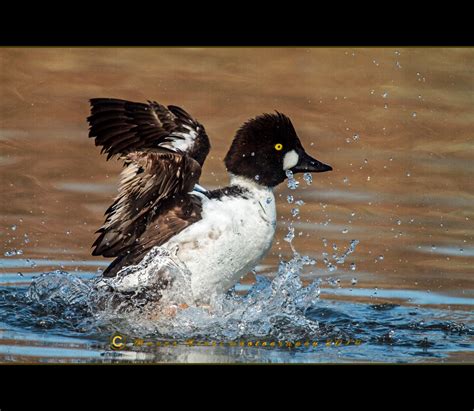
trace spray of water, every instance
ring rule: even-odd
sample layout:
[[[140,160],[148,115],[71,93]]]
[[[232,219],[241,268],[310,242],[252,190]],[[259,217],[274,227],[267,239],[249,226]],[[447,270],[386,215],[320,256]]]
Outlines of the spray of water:
[[[46,273],[34,279],[26,294],[27,299],[48,312],[60,315],[66,311],[71,320],[83,328],[87,326],[96,329],[119,328],[122,332],[126,331],[146,335],[177,340],[196,338],[236,340],[240,338],[273,338],[290,340],[321,337],[331,332],[341,334],[339,330],[322,329],[318,321],[308,318],[306,312],[318,302],[320,291],[319,279],[304,287],[300,277],[305,266],[315,265],[316,261],[308,256],[302,256],[296,251],[292,242],[295,235],[291,222],[285,239],[289,244],[293,253],[291,260],[281,262],[273,279],[257,275],[255,284],[244,294],[236,286],[223,295],[214,296],[209,306],[194,306],[190,284],[190,273],[172,251],[159,247],[154,247],[139,264],[122,269],[115,278],[99,278],[92,280],[84,280],[62,271]],[[354,250],[358,240],[354,240],[346,251],[335,260],[340,263]],[[289,171],[288,188],[295,190],[299,184]],[[308,185],[313,181],[307,174],[304,179]],[[287,202],[291,203],[295,200],[290,195]],[[298,208],[303,205],[303,201],[297,201]]]

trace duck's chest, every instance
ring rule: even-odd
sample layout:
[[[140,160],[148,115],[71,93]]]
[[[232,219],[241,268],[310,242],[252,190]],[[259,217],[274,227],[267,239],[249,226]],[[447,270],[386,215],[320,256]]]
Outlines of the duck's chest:
[[[236,283],[244,275],[255,266],[271,247],[276,225],[276,214],[275,199],[271,190],[262,190],[255,192],[250,192],[244,196],[234,196],[224,197],[203,202],[202,219],[194,224],[174,238],[171,242],[178,244],[178,257],[185,263],[192,274],[192,282],[193,292],[198,300],[210,293],[225,291]]]
[[[204,209],[203,220],[207,219],[212,227],[209,233],[210,236],[219,237],[220,241],[219,247],[228,250],[233,250],[233,254],[238,253],[237,244],[249,256],[259,254],[259,250],[265,249],[272,241],[276,225],[276,215],[275,200],[272,192],[265,196],[261,195],[250,195],[246,198],[231,198],[225,199],[220,202],[211,203]]]

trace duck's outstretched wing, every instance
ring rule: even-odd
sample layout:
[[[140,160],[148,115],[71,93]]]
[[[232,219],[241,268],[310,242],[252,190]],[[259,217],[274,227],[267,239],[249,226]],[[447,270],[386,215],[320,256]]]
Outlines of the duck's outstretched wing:
[[[201,219],[201,203],[198,197],[189,194],[198,180],[201,172],[201,168],[197,161],[186,155],[164,151],[136,152],[128,154],[125,158],[126,167],[122,173],[118,197],[106,212],[106,220],[103,226],[98,230],[99,236],[94,243],[93,255],[102,255],[106,257],[118,257],[116,261],[103,273],[107,276],[113,276],[125,263],[129,264],[136,263],[136,259],[154,246],[161,245],[188,226]],[[124,262],[117,266],[118,261]]]
[[[103,274],[112,277],[125,262],[131,263],[151,247],[160,245],[192,223],[200,219],[201,208],[199,199],[188,194],[199,180],[201,168],[210,149],[210,143],[204,127],[178,106],[164,106],[156,102],[140,103],[108,98],[91,99],[91,115],[87,118],[90,125],[89,137],[95,138],[95,144],[102,147],[102,152],[107,153],[107,159],[116,155],[124,161],[125,168],[122,173],[118,196],[106,212],[105,224],[98,230],[99,236],[94,243],[93,255],[102,255],[106,257],[118,257]]]
[[[170,150],[182,152],[194,159],[202,166],[210,149],[209,139],[203,126],[180,107],[170,105],[166,107],[156,102],[142,103],[110,98],[95,98],[90,100],[91,108],[91,114],[87,119],[90,125],[89,137],[95,138],[95,144],[102,147],[102,152],[107,153],[107,159],[115,155],[122,156],[135,151],[144,151],[160,147],[166,148]]]

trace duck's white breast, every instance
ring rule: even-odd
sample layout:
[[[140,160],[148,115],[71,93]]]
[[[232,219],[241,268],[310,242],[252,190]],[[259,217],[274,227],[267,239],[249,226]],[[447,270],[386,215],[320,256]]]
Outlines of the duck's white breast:
[[[226,196],[221,199],[212,199],[202,198],[202,219],[181,232],[165,244],[166,248],[178,246],[177,256],[185,264],[192,274],[191,281],[193,295],[197,302],[206,302],[212,294],[224,292],[235,284],[244,275],[260,261],[270,248],[274,237],[276,222],[276,213],[275,200],[272,190],[253,184],[247,187],[249,191],[245,194],[248,198],[240,196]]]

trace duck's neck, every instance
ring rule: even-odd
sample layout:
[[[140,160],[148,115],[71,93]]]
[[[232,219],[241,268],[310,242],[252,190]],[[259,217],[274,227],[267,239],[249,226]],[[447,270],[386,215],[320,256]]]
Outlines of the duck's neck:
[[[241,187],[254,192],[273,193],[273,188],[264,186],[258,183],[258,180],[250,179],[246,177],[235,175],[230,173],[230,184],[232,185]]]

